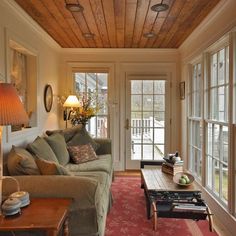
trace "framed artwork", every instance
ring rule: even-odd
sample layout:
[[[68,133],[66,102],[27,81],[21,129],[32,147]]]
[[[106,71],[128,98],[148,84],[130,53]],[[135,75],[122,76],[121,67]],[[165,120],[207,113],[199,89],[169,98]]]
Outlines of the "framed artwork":
[[[45,87],[44,92],[44,102],[45,110],[48,112],[50,112],[52,107],[53,99],[53,93],[51,85],[47,84]]]
[[[185,99],[185,82],[183,81],[184,82],[180,82],[179,86],[180,98],[181,100]]]

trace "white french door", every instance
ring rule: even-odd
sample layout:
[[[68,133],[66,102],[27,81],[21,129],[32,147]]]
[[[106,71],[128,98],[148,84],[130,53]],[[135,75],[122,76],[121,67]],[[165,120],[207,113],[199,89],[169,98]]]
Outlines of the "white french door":
[[[127,80],[126,103],[126,126],[125,124],[126,132],[126,169],[139,169],[141,160],[150,160],[148,161],[162,160],[166,152],[168,144],[167,134],[169,129],[169,113],[167,108],[169,108],[169,100],[167,96],[169,89],[168,87],[167,76],[129,76]]]

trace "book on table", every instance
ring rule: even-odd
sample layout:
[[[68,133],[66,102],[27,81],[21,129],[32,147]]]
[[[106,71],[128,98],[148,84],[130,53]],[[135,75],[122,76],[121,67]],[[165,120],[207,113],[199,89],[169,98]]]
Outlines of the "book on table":
[[[183,165],[170,165],[170,163],[162,163],[162,171],[165,173],[169,174],[174,175],[179,172],[182,172],[183,170]]]
[[[201,206],[193,204],[178,204],[173,206],[173,211],[180,212],[191,212],[202,213],[206,211],[207,209],[207,207],[205,206]]]

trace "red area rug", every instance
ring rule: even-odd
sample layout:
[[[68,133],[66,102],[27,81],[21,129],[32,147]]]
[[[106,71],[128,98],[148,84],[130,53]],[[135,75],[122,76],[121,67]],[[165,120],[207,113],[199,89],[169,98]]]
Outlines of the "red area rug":
[[[143,189],[140,188],[140,177],[116,177],[112,185],[112,190],[114,201],[113,206],[107,218],[106,231],[105,235],[108,236],[167,236],[171,235],[178,236],[217,236],[217,234],[209,231],[209,226],[207,220],[201,220],[197,222],[192,220],[179,219],[163,218],[158,219],[158,231],[153,231],[152,225],[153,221],[146,218],[146,210],[145,199]]]

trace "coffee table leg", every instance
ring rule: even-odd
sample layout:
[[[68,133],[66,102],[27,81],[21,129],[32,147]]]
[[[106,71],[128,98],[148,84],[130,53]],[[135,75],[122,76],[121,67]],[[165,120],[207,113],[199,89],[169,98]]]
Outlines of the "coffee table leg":
[[[213,232],[213,224],[212,215],[210,210],[208,206],[207,205],[207,209],[206,210],[208,215],[209,223],[209,228],[210,232]]]
[[[157,212],[157,207],[155,201],[152,202],[153,214],[153,228],[155,232],[157,229],[157,217],[158,219]]]
[[[147,191],[146,193],[146,189],[144,189],[144,191],[146,202],[147,217],[147,219],[150,219],[151,217],[151,204]]]

